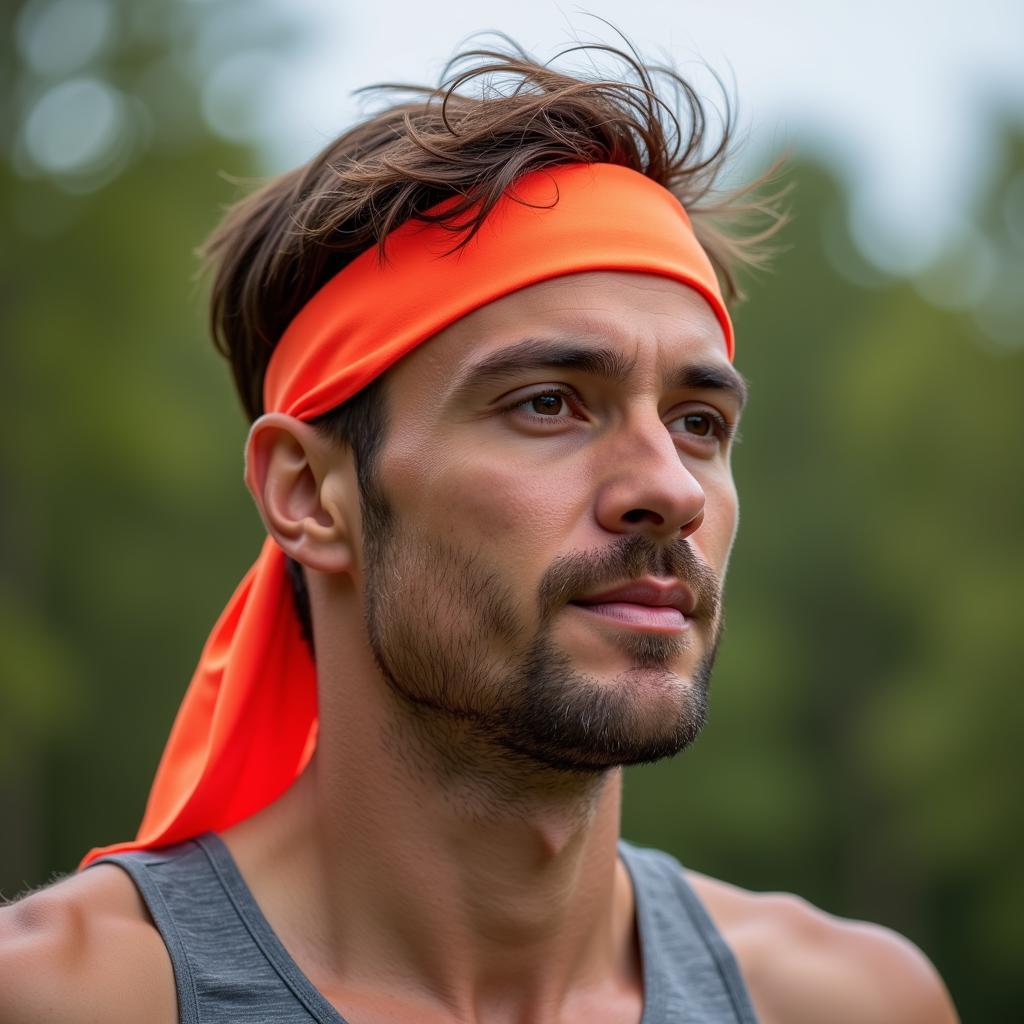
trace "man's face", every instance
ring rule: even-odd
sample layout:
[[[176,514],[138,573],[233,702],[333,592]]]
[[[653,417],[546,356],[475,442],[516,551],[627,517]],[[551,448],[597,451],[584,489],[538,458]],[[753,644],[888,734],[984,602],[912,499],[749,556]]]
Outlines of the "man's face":
[[[707,686],[721,622],[721,586],[737,522],[737,500],[730,467],[730,438],[742,405],[742,384],[727,360],[721,328],[704,299],[678,282],[650,275],[605,272],[571,275],[523,289],[466,316],[402,360],[389,374],[386,388],[389,424],[364,525],[363,590],[370,642],[381,670],[395,693],[429,720],[457,722],[515,760],[589,772],[668,756],[690,743],[703,723]]]

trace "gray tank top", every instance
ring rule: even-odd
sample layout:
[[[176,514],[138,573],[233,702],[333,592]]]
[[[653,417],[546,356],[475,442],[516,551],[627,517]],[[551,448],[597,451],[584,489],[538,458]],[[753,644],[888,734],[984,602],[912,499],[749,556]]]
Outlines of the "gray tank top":
[[[346,1024],[342,1017],[313,986],[281,944],[253,898],[225,844],[213,833],[208,833],[186,842],[157,850],[111,855],[94,863],[115,863],[128,872],[141,894],[170,954],[176,986],[180,1021],[185,1024],[218,1024],[243,1020],[250,1024]],[[756,1018],[735,959],[688,883],[678,862],[665,853],[622,843],[619,851],[634,884],[644,988],[644,1007],[641,1024],[756,1024]]]

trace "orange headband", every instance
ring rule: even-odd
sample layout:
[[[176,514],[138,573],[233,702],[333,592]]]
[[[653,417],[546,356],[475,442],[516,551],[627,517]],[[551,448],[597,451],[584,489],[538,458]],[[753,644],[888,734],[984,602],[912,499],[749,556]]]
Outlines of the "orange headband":
[[[708,302],[721,325],[729,358],[733,357],[733,331],[711,263],[698,242],[683,208],[672,194],[640,173],[611,164],[570,164],[528,174],[498,201],[468,245],[448,256],[454,235],[436,225],[410,220],[388,235],[384,264],[374,248],[363,253],[327,282],[297,314],[274,350],[264,383],[264,408],[308,421],[334,408],[367,385],[415,347],[471,311],[533,283],[578,272],[602,270],[645,272],[675,279],[697,290]],[[164,845],[210,830],[224,830],[273,802],[293,783],[313,755],[317,731],[316,671],[295,613],[283,551],[268,537],[258,558],[230,600],[207,641],[163,753],[136,840],[90,851],[81,866],[108,853]]]

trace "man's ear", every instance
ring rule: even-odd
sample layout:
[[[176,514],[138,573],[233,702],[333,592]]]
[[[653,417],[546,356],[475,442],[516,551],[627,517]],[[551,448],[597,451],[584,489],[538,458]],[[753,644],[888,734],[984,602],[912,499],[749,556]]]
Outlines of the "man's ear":
[[[245,481],[256,503],[267,530],[287,555],[311,569],[326,573],[339,573],[351,569],[354,563],[352,517],[358,507],[357,494],[347,495],[347,480],[355,481],[350,452],[322,438],[310,424],[280,413],[270,413],[260,417],[252,424],[246,446]],[[324,487],[329,475],[330,487]]]

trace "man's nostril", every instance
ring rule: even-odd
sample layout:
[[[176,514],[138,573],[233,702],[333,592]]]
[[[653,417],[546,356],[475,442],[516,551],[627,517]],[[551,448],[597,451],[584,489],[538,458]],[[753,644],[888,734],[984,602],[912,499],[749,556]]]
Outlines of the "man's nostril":
[[[636,508],[630,510],[623,515],[623,519],[630,524],[645,522],[652,522],[659,525],[664,521],[662,516],[652,510]]]

